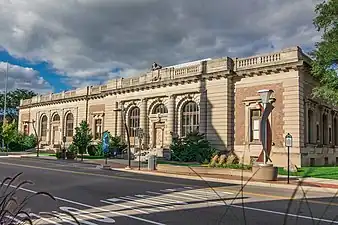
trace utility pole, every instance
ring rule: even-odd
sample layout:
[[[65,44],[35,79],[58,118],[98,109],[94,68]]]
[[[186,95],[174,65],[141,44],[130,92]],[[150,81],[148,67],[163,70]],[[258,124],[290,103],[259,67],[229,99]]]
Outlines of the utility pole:
[[[8,75],[8,61],[6,64],[5,82],[5,86],[4,101],[3,118],[3,127],[4,129],[6,119],[7,103],[7,97]],[[4,138],[2,138],[2,147],[3,151],[5,149],[5,145]],[[8,152],[8,148],[6,151]],[[3,130],[2,130],[3,132],[5,131]]]

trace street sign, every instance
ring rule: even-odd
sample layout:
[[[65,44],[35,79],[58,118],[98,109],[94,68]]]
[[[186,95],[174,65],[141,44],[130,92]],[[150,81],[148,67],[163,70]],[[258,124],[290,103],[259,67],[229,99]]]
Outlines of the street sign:
[[[288,133],[285,137],[285,146],[288,147],[292,147],[292,136]]]
[[[103,134],[102,141],[102,145],[103,151],[104,153],[108,153],[109,149],[109,134],[108,132],[104,132]]]

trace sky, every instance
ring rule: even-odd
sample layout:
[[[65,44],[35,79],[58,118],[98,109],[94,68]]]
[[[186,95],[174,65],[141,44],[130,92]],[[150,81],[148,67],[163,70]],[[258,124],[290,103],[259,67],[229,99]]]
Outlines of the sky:
[[[8,61],[9,68],[8,89],[25,88],[41,94],[64,91],[89,85],[104,84],[107,80],[121,77],[134,76],[149,69],[154,61],[164,66],[168,66],[206,58],[228,57],[245,57],[279,50],[286,47],[299,46],[306,52],[311,51],[322,36],[313,26],[314,9],[319,0],[164,0],[64,0],[60,1],[50,0],[0,0],[0,91],[4,91],[6,65]]]

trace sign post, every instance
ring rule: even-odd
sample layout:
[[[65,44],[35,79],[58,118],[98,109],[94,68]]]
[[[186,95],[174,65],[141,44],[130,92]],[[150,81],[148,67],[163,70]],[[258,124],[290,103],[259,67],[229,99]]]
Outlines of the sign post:
[[[285,146],[286,146],[288,150],[287,149],[288,153],[287,152],[288,156],[287,154],[288,161],[287,159],[288,163],[287,161],[288,171],[287,182],[289,185],[290,181],[290,147],[292,147],[292,135],[288,133],[285,137]]]
[[[141,160],[141,156],[142,150],[141,152],[142,146],[141,146],[143,135],[143,129],[141,128],[140,127],[138,131],[139,147],[139,155],[138,170],[142,169],[141,168],[141,162],[140,158]]]
[[[109,150],[109,134],[106,130],[103,134],[102,139],[102,146],[105,157],[105,165],[107,165],[107,158]]]

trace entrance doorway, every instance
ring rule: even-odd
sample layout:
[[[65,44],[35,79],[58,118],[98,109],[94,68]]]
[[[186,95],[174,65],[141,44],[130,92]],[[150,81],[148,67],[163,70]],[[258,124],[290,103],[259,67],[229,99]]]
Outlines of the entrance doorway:
[[[154,144],[155,148],[163,148],[164,144],[164,139],[165,123],[163,122],[158,122],[160,123],[155,123],[155,131]]]

